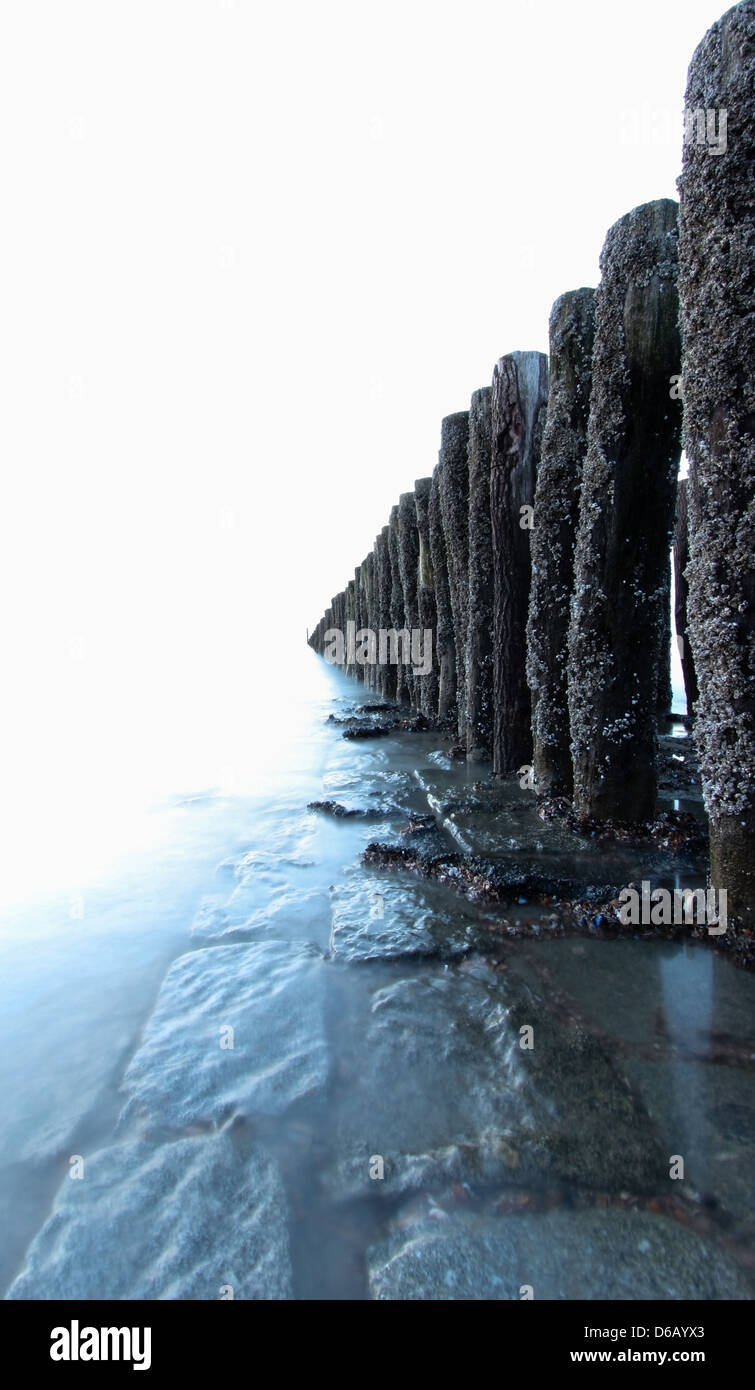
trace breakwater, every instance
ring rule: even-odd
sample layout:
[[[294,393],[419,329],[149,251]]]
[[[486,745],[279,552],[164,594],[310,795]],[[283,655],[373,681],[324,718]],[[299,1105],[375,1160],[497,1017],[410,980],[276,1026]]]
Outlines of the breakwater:
[[[405,703],[444,727],[471,760],[490,758],[495,778],[518,777],[530,766],[537,793],[570,798],[578,820],[638,825],[652,817],[657,803],[657,721],[670,707],[670,550],[676,570],[675,618],[709,821],[712,887],[728,891],[730,920],[747,930],[755,913],[755,568],[753,561],[753,236],[752,120],[755,2],[743,0],[712,27],[693,56],[687,88],[680,205],[665,198],[636,207],[610,228],[602,250],[600,285],[564,293],[550,312],[549,355],[515,351],[496,362],[491,383],[473,392],[469,409],[444,418],[436,470],[402,495],[370,552],[319,621],[308,641],[327,660],[339,660],[380,697]],[[689,483],[680,494],[677,481],[683,445],[689,462]],[[334,637],[348,628],[354,637],[346,661]]]

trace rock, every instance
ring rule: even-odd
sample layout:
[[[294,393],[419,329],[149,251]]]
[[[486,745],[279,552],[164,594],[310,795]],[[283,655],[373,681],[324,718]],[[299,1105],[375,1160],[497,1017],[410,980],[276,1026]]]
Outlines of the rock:
[[[165,977],[143,1039],[124,1076],[124,1087],[131,1097],[129,1111],[138,1110],[172,1129],[181,1130],[202,1123],[221,1124],[233,1113],[275,1115],[325,1083],[327,1055],[322,1014],[323,964],[314,948],[277,941],[263,941],[255,944],[224,946],[195,951],[178,958]],[[231,1049],[227,1044],[229,1025],[233,1029]]]
[[[372,820],[389,818],[391,814],[396,814],[395,808],[377,808],[347,807],[338,802],[330,800],[309,802],[308,809],[335,819],[351,819]]]
[[[521,1300],[523,1286],[530,1285],[534,1300],[575,1300],[598,1301],[641,1300],[665,1301],[750,1299],[751,1293],[739,1270],[713,1245],[668,1219],[638,1211],[594,1210],[574,1212],[554,1210],[548,1212],[515,1214],[480,1221],[457,1213],[442,1220],[432,1213],[407,1231],[397,1231],[389,1240],[368,1251],[368,1279],[373,1298],[384,1300]]]
[[[236,889],[223,908],[215,908],[207,914],[200,908],[192,925],[190,936],[200,942],[217,942],[226,945],[259,940],[263,935],[279,941],[297,939],[326,944],[330,911],[329,897],[324,889],[295,889],[289,885],[276,890],[261,905],[248,900],[244,889]]]
[[[342,733],[342,738],[353,741],[364,741],[373,740],[388,736],[393,730],[389,728],[372,725],[363,725],[344,730]]]
[[[332,1098],[334,1161],[326,1182],[332,1194],[343,1199],[365,1192],[388,1197],[449,1181],[485,1182],[503,1178],[518,1185],[535,1185],[547,1178],[601,1191],[649,1191],[668,1174],[666,1154],[659,1150],[650,1121],[595,1039],[554,1019],[534,991],[497,973],[484,962],[474,958],[463,965],[423,971],[374,990],[366,1013],[351,1020],[348,1056],[358,1083],[345,1098]],[[379,1183],[370,1178],[369,1158],[382,1155],[386,1173]],[[521,1026],[534,1027],[534,1051],[520,1049]]]
[[[356,806],[371,811],[377,811],[386,821],[405,815],[416,809],[425,809],[426,803],[416,786],[415,779],[406,772],[388,767],[353,768],[352,760],[349,756],[344,767],[329,772],[323,780],[323,787],[329,797],[349,807]]]
[[[274,1300],[293,1298],[287,1227],[287,1203],[276,1166],[260,1147],[243,1154],[227,1133],[217,1137],[181,1140],[157,1145],[141,1141],[118,1144],[86,1157],[82,1180],[64,1179],[52,1213],[30,1247],[24,1267],[6,1296],[11,1300],[219,1300],[223,1286],[231,1285],[235,1299]]]
[[[190,929],[190,936],[208,940],[218,939],[233,928],[242,926],[245,919],[242,914],[229,911],[227,899],[222,899],[217,896],[206,895],[201,901],[192,921]]]
[[[450,910],[437,891],[422,891],[418,885],[411,885],[411,890],[386,880],[385,876],[368,875],[354,871],[333,897],[330,948],[334,956],[350,963],[383,959],[414,958],[454,959],[463,955],[482,941],[482,931],[455,903]]]

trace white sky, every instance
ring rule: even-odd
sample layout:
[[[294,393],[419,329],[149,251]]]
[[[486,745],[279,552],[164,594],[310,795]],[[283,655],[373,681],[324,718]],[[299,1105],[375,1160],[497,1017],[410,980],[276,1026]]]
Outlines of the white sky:
[[[597,281],[599,253],[608,225],[639,202],[676,193],[685,71],[696,43],[722,11],[720,0],[440,2],[258,3],[227,0],[7,0],[0,12],[0,171],[5,206],[0,229],[1,454],[0,563],[4,668],[0,796],[14,828],[26,787],[28,823],[53,774],[88,788],[130,775],[135,786],[156,757],[179,776],[187,743],[224,711],[245,709],[261,656],[297,645],[370,547],[398,495],[435,466],[442,415],[464,408],[504,351],[547,347],[547,312],[558,293]]]

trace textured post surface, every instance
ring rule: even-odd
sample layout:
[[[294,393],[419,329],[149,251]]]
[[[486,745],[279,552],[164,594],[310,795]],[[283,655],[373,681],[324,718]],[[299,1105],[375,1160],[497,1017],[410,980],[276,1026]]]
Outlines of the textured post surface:
[[[418,602],[419,624],[423,634],[427,631],[431,632],[432,652],[432,666],[430,671],[418,679],[421,712],[430,720],[434,720],[437,714],[438,698],[438,673],[436,650],[436,610],[433,573],[429,533],[429,504],[432,481],[430,477],[415,481],[415,504],[419,545],[418,568]]]
[[[389,522],[389,534],[388,538],[391,581],[390,628],[398,632],[405,626],[404,596],[399,559],[399,509],[397,504],[391,510]],[[394,669],[394,688],[395,698],[402,703],[408,703],[409,697],[407,667],[399,663]]]
[[[367,556],[364,562],[367,620],[366,626],[374,631],[379,627],[378,617],[376,559],[374,548]],[[369,663],[364,666],[365,676],[365,684],[371,689],[377,689],[377,666],[373,663]]]
[[[569,633],[568,693],[573,754],[575,808],[579,816],[639,823],[654,814],[656,797],[655,720],[666,573],[673,523],[680,447],[678,411],[670,396],[670,377],[679,372],[677,272],[677,204],[662,199],[635,209],[610,228],[601,257],[601,283],[596,294],[596,327],[589,426],[575,558],[574,604]]]
[[[660,644],[657,675],[656,709],[659,715],[670,711],[673,697],[671,678],[671,581],[672,557],[669,553],[663,578],[663,592],[661,598],[661,623]]]
[[[435,656],[438,672],[438,718],[445,723],[455,712],[456,684],[455,643],[448,575],[445,538],[442,519],[440,497],[440,462],[432,475],[428,512],[428,525],[435,590],[436,612],[436,627]]]
[[[549,326],[550,359],[548,403],[535,495],[535,524],[530,539],[532,571],[527,630],[527,676],[532,702],[533,763],[538,792],[571,795],[572,772],[567,691],[567,643],[574,570],[574,556],[583,465],[586,454],[595,324],[595,290],[588,287],[563,294],[553,305]]]
[[[514,773],[531,758],[531,703],[526,674],[526,630],[531,571],[529,529],[521,524],[526,519],[521,509],[534,506],[537,471],[547,400],[548,365],[546,355],[536,352],[517,352],[501,358],[494,370],[492,393],[491,516],[494,589],[493,640],[494,657],[493,674],[494,717],[493,724],[493,772],[500,777]]]
[[[755,4],[748,0],[727,12],[708,32],[692,58],[686,96],[687,111],[716,109],[727,113],[726,149],[718,155],[695,140],[686,139],[681,180],[680,257],[681,316],[685,350],[683,374],[685,445],[689,461],[689,509],[688,622],[700,691],[695,728],[705,802],[709,817],[712,885],[728,891],[728,913],[751,926],[755,917],[755,586],[753,498],[755,491],[755,331],[752,143],[755,117]]]
[[[391,626],[392,579],[389,542],[390,527],[385,525],[376,540],[376,547],[379,601],[379,630],[387,631]],[[396,689],[396,666],[389,663],[383,663],[378,666],[378,685],[383,698],[394,698]]]
[[[457,721],[459,736],[463,738],[466,712],[465,695],[466,634],[469,598],[468,589],[468,462],[469,412],[460,412],[445,418],[442,422],[438,471],[441,515],[444,533],[455,659]]]
[[[354,574],[354,612],[355,630],[357,634],[363,626],[362,615],[362,608],[363,598],[361,586],[361,567],[356,567]],[[364,682],[364,668],[358,663],[356,663],[355,674],[357,679]]]
[[[687,478],[678,482],[676,524],[674,552],[675,611],[674,618],[685,689],[688,716],[691,717],[699,694],[688,628],[688,586],[685,572],[689,560]]]
[[[350,622],[355,625],[355,589],[354,582],[352,579],[348,584],[345,593],[346,600],[345,605],[345,611],[346,625]],[[348,675],[357,678],[360,672],[353,655],[347,648],[346,657],[346,671]],[[349,628],[345,628],[345,636]]]
[[[398,553],[404,604],[404,625],[411,641],[411,634],[419,627],[418,588],[419,538],[417,526],[416,510],[413,493],[405,493],[400,496],[398,508]],[[406,679],[409,703],[417,704],[421,678],[414,675],[412,664],[403,664]]]
[[[468,754],[473,757],[489,756],[492,750],[493,712],[493,571],[490,502],[490,477],[492,438],[492,388],[486,387],[473,393],[470,407],[468,461],[469,484],[469,588],[466,660],[466,737]]]

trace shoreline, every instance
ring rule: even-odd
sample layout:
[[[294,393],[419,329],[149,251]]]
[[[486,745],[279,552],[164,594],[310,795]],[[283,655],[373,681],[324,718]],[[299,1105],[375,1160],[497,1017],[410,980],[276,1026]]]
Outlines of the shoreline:
[[[663,887],[672,895],[705,890],[708,872],[707,829],[691,735],[686,718],[670,714],[658,722],[684,731],[676,734],[659,732],[658,780],[660,793],[653,819],[641,826],[593,820],[580,823],[566,798],[538,795],[535,789],[527,790],[547,836],[549,823],[567,831],[576,854],[598,845],[630,852],[639,861],[645,855],[644,872],[624,878],[542,873],[535,850],[474,853],[453,842],[453,812],[449,820],[429,802],[426,813],[409,814],[391,838],[371,840],[360,855],[363,866],[393,876],[404,873],[451,888],[462,902],[485,909],[491,942],[580,938],[707,945],[744,970],[755,970],[755,942],[747,928],[730,919],[724,931],[709,932],[706,921],[623,922],[619,895],[650,881],[650,894]],[[454,743],[454,727],[446,722],[432,722],[405,705],[387,701],[363,702],[358,685],[352,707],[345,713],[329,714],[326,722],[341,729],[341,737],[362,746],[398,735],[435,734],[442,744],[435,752],[453,768],[474,772],[474,781],[463,783],[470,807],[486,807],[491,820],[511,803],[512,783],[495,779],[482,759],[470,764]],[[310,802],[307,809],[335,820],[385,820],[385,808],[345,806],[336,799]],[[423,762],[418,751],[416,776]],[[673,880],[684,877],[684,887]]]

